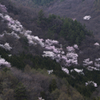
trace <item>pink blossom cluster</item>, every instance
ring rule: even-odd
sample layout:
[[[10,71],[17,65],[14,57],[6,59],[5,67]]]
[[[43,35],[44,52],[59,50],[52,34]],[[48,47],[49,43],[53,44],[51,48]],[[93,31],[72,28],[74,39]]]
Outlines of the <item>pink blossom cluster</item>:
[[[0,8],[2,11],[3,12],[7,12],[7,9],[5,5],[0,4]]]
[[[3,19],[8,21],[10,23],[14,24],[14,20],[8,15],[5,15],[3,18]]]
[[[26,38],[27,36],[28,42],[29,44],[34,45],[40,44],[43,48],[44,47],[44,43],[43,42],[42,43],[43,39],[41,39],[37,36],[31,35],[32,31],[28,30],[25,30],[21,24],[18,20],[13,20],[9,15],[5,15],[4,18],[5,20],[9,21],[8,26],[10,28],[14,31],[16,32],[20,32],[18,33],[23,34]],[[11,34],[15,36],[18,38],[19,38],[17,34],[14,35],[14,32]]]
[[[47,56],[51,58],[56,60],[58,62],[63,61],[65,66],[71,66],[73,64],[77,65],[78,63],[78,59],[77,61],[78,55],[79,54],[75,53],[75,49],[78,49],[78,46],[76,45],[73,46],[75,47],[69,47],[71,46],[66,47],[67,49],[67,53],[65,56],[65,51],[64,53],[63,48],[58,48],[54,46],[56,45],[54,44],[58,44],[59,46],[60,47],[60,45],[56,40],[52,40],[48,39],[45,41],[45,48],[47,51],[48,52],[45,51],[45,54],[43,56],[47,57]],[[46,53],[49,52],[49,54]],[[55,41],[57,42],[54,42]]]
[[[96,46],[100,46],[100,44],[97,42],[93,44]]]
[[[42,47],[44,47],[43,39],[41,39],[37,36],[36,36],[29,34],[25,33],[24,36],[26,36],[28,40],[28,43],[31,45],[37,45],[38,44]]]
[[[74,58],[74,53],[72,58],[72,55],[69,55],[68,57],[64,55],[63,57],[62,55],[62,60],[64,60],[65,64],[65,66],[71,66],[73,64],[77,65],[78,63],[77,57],[79,56],[75,57]],[[75,55],[76,55],[76,54],[75,53]],[[69,59],[69,57],[70,57],[70,58]]]
[[[65,48],[68,50],[66,51],[70,52],[74,52],[76,50],[71,46],[69,46]]]
[[[19,21],[17,20],[12,19],[9,15],[6,15],[0,14],[0,17],[4,18],[2,19],[8,21],[8,27],[13,30],[10,34],[9,32],[8,35],[11,35],[18,39],[21,37],[17,34],[22,34],[26,37],[27,37],[29,45],[35,45],[40,44],[43,48],[44,46],[43,39],[41,39],[37,36],[31,35],[32,31],[28,30],[25,30]],[[52,41],[55,43],[56,43],[56,41]],[[7,32],[6,31],[6,33],[7,33]]]

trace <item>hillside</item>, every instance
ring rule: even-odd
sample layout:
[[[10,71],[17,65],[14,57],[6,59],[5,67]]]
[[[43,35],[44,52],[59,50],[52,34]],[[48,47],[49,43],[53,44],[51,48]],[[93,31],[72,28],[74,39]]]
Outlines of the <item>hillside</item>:
[[[42,10],[38,11],[39,10],[34,8],[30,9],[29,5],[24,6],[20,5],[15,5],[17,4],[8,0],[4,1],[0,0],[0,56],[1,54],[0,61],[0,66],[1,70],[0,73],[1,77],[0,82],[1,90],[0,95],[1,99],[6,99],[19,100],[24,100],[22,99],[29,100],[35,100],[39,99],[39,100],[43,99],[48,100],[66,100],[67,97],[70,100],[92,100],[99,99],[100,95],[99,96],[100,91],[99,86],[100,86],[100,82],[99,78],[100,74],[100,52],[99,54],[100,46],[100,41],[97,41],[92,32],[86,29],[86,27],[76,20],[73,20],[69,18],[63,18],[52,14],[46,17],[46,13]],[[8,97],[7,95],[12,93],[12,95]],[[22,88],[22,93],[23,94],[19,95],[21,91]],[[41,96],[43,98],[37,98]],[[6,75],[3,77],[1,76]]]
[[[99,16],[100,8],[99,4],[100,6],[100,1],[98,0],[91,0],[93,1],[89,0],[49,0],[48,3],[44,0],[42,0],[35,2],[35,0],[31,1],[31,0],[29,1],[25,0],[23,1],[19,0],[15,1],[17,0],[12,0],[13,3],[14,1],[14,3],[22,6],[22,5],[26,6],[25,5],[30,8],[32,9],[36,9],[34,10],[39,11],[41,9],[43,9],[47,16],[50,14],[54,14],[62,17],[66,17],[71,18],[75,20],[75,19],[82,23],[83,25],[85,24],[88,30],[89,30],[93,31],[94,35],[96,38],[97,39],[99,40],[100,35],[99,34],[100,29],[99,28],[100,25],[99,20],[100,19]],[[90,20],[86,20],[82,19],[86,16],[91,16]]]
[[[58,1],[54,3],[50,6],[44,9],[47,14],[55,14],[60,16],[67,17],[78,20],[79,21],[83,24],[85,24],[87,28],[88,29],[92,30],[97,39],[98,39],[99,36],[100,38],[99,30],[100,32],[100,27],[99,29],[100,24],[99,21],[100,17],[99,13],[100,11],[99,0],[91,0],[93,1],[89,0],[63,0],[61,3],[61,0],[58,0]],[[88,20],[83,20],[84,15],[85,16],[91,16],[91,19],[87,21]]]

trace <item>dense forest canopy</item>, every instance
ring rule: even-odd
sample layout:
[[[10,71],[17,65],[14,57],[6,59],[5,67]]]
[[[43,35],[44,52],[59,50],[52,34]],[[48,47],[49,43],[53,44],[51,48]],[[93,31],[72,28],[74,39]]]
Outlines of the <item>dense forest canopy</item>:
[[[21,38],[14,41],[17,46],[18,46],[13,52],[7,51],[0,47],[0,54],[2,58],[11,63],[12,67],[11,69],[7,68],[4,67],[6,66],[1,66],[2,68],[0,71],[0,99],[3,100],[7,99],[14,100],[37,100],[39,96],[45,99],[46,100],[81,100],[99,100],[99,98],[95,99],[96,98],[89,98],[96,89],[93,85],[93,84],[88,85],[90,86],[85,86],[85,82],[88,80],[93,80],[99,85],[100,85],[100,81],[99,79],[100,75],[99,71],[89,71],[84,67],[80,65],[76,66],[73,65],[67,68],[70,70],[69,75],[62,71],[60,64],[59,64],[54,60],[49,59],[51,58],[40,56],[43,49],[41,49],[38,45],[33,47],[28,45],[28,39],[22,36],[24,35],[20,35]],[[71,19],[66,17],[67,18],[62,18],[62,17],[51,14],[48,16],[46,16],[42,9],[37,13],[33,11],[33,9],[29,10],[28,6],[22,7],[18,5],[14,7],[13,3],[1,0],[0,1],[0,2],[6,5],[8,12],[9,15],[16,20],[19,20],[26,29],[32,30],[32,34],[37,35],[43,38],[44,39],[51,38],[49,39],[54,39],[59,41],[61,39],[62,42],[64,42],[64,46],[72,45],[77,44],[80,46],[83,41],[85,41],[86,37],[91,37],[93,33],[87,30],[86,31],[86,27],[76,20]],[[9,29],[5,22],[4,24],[1,18],[0,21],[0,35],[2,34],[5,29],[9,34],[13,30]],[[33,2],[40,5],[44,5],[54,0],[38,0]],[[80,69],[84,69],[85,76],[80,73],[75,72],[75,71],[71,72],[75,67]],[[6,36],[3,41],[0,41],[1,42],[5,41],[8,39],[12,45],[13,46],[14,46],[12,42],[15,39],[10,36]],[[53,73],[50,75],[48,74],[48,70],[53,70]],[[22,49],[18,48],[21,44]],[[83,44],[86,45],[87,41]],[[87,52],[89,51],[86,48]],[[98,52],[99,50],[97,46]],[[90,46],[89,49],[91,49]],[[81,51],[80,54],[82,53]]]
[[[91,36],[92,34],[92,32],[86,30],[86,29],[85,25],[83,25],[79,22],[76,20],[75,20],[68,18],[62,18],[53,14],[50,14],[49,17],[45,17],[43,12],[41,9],[38,14],[38,22],[39,26],[43,29],[41,30],[47,30],[48,34],[47,35],[48,38],[54,38],[55,40],[55,37],[58,37],[58,40],[61,36],[62,37],[67,41],[68,41],[70,45],[72,45],[76,43],[76,44],[80,45],[81,43],[85,38],[85,36]]]

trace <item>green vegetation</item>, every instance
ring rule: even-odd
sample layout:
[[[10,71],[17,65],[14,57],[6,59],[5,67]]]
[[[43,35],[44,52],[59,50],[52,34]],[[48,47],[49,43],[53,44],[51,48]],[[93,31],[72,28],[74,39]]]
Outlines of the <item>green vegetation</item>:
[[[65,79],[61,79],[53,75],[54,74],[50,75],[46,74],[46,73],[45,69],[43,74],[42,75],[42,70],[40,71],[36,70],[32,68],[31,70],[26,72],[19,70],[15,68],[10,69],[6,69],[7,71],[3,71],[5,70],[5,68],[1,70],[0,71],[0,100],[38,100],[38,97],[41,97],[46,100],[66,100],[67,98],[71,98],[68,100],[75,100],[79,99],[80,100],[84,100],[82,96],[74,89],[67,83]],[[53,89],[52,90],[52,91],[49,90]],[[66,99],[61,99],[64,98]],[[26,67],[25,68],[26,70]],[[73,94],[75,95],[72,95]]]
[[[70,45],[77,43],[76,44],[80,45],[81,43],[85,38],[85,36],[91,36],[92,34],[91,32],[87,31],[85,25],[83,25],[77,21],[75,20],[74,22],[72,19],[66,18],[60,18],[59,16],[53,15],[55,14],[49,15],[49,17],[47,18],[45,17],[43,12],[41,9],[40,12],[38,14],[38,23],[43,30],[47,30],[48,32],[47,37],[52,38],[58,37],[58,39],[62,37],[67,41],[68,41]]]
[[[25,88],[22,83],[20,83],[18,79],[14,76],[10,70],[11,69],[7,69],[6,67],[6,71],[5,73],[5,68],[2,70],[0,70],[0,100],[28,100],[26,99],[22,99],[27,96]]]
[[[26,89],[22,83],[18,83],[18,84],[15,89],[15,99],[18,100],[27,100],[27,98]]]
[[[88,80],[93,80],[99,85],[100,85],[99,76],[100,78],[100,73],[97,71],[90,72],[85,69],[84,67],[80,66],[78,67],[84,69],[85,76],[77,73],[72,71],[71,76],[66,74],[66,73],[61,70],[61,66],[54,60],[52,60],[48,58],[44,58],[40,56],[33,56],[25,52],[14,55],[10,56],[9,58],[8,54],[12,53],[4,50],[4,49],[0,48],[0,53],[1,57],[11,63],[13,69],[1,68],[0,73],[0,99],[7,100],[37,100],[39,96],[40,97],[44,98],[46,100],[87,100],[91,95],[95,89],[93,85],[87,86],[85,86],[85,82],[90,81]],[[67,41],[70,45],[76,44],[80,45],[82,41],[83,40],[84,40],[86,36],[90,36],[93,34],[92,33],[86,30],[85,26],[81,25],[78,21],[67,18],[62,18],[53,14],[46,17],[45,16],[44,12],[41,10],[38,14],[34,14],[30,11],[24,8],[20,10],[20,7],[17,8],[13,6],[9,3],[9,4],[5,1],[0,0],[1,3],[1,1],[7,4],[8,13],[12,15],[14,19],[18,18],[17,19],[22,22],[23,25],[28,29],[33,31],[33,33],[44,38],[49,38],[59,40],[62,38]],[[24,38],[19,40],[20,42],[26,46],[27,50],[29,50],[26,37]],[[50,0],[43,1],[41,0],[40,4],[39,1],[34,0],[34,2],[40,5],[42,5],[46,4],[50,2]],[[48,75],[47,70],[52,70],[53,68],[53,73],[50,75]],[[32,53],[35,55],[36,51],[34,54],[33,51],[35,50],[38,52],[34,46],[34,49],[32,49]],[[4,30],[2,29],[6,29],[7,25],[5,27],[0,29],[2,33]],[[70,70],[74,68],[75,68],[75,66],[71,66],[73,67],[67,68]],[[86,97],[86,99],[83,99],[83,96]],[[75,88],[73,90],[72,86],[73,87]],[[98,99],[99,100],[99,96]]]
[[[69,43],[69,45],[77,44],[80,45],[83,40],[84,40],[86,36],[91,36],[92,34],[92,32],[86,30],[86,29],[85,25],[83,25],[79,22],[75,20],[73,20],[69,18],[62,18],[59,16],[57,16],[53,14],[51,14],[47,17],[43,11],[44,10],[40,10],[38,14],[35,11],[34,13],[34,9],[30,10],[28,7],[28,6],[20,8],[22,7],[18,6],[16,7],[9,3],[7,4],[6,4],[8,12],[10,12],[11,15],[13,15],[13,18],[18,19],[26,29],[33,30],[31,31],[35,34],[33,35],[38,35],[40,37],[45,38],[49,38],[53,39],[60,40],[61,38]],[[6,1],[1,1],[4,2],[6,3]]]
[[[57,84],[55,79],[52,79],[52,80],[49,86],[49,91],[52,92],[57,88]]]
[[[11,65],[16,67],[20,69],[26,73],[28,73],[32,72],[37,73],[37,71],[44,75],[48,75],[47,70],[53,70],[53,74],[49,76],[51,76],[54,75],[60,78],[65,80],[66,84],[68,84],[68,83],[77,90],[84,96],[89,98],[91,95],[95,90],[94,86],[93,85],[85,86],[85,82],[93,80],[99,85],[100,83],[99,79],[100,75],[99,71],[90,71],[86,70],[85,68],[81,66],[77,66],[77,68],[82,69],[84,69],[84,71],[85,75],[83,75],[74,71],[70,73],[71,75],[71,76],[66,74],[66,73],[61,70],[61,66],[57,63],[55,62],[57,61],[54,61],[48,58],[45,58],[38,56],[27,55],[23,53],[19,55],[15,56],[16,55],[12,55],[10,58],[8,55],[9,52],[7,52],[4,50],[0,48],[0,53],[2,58],[5,58],[7,61],[11,62]],[[49,84],[48,89],[49,92],[52,93],[54,92],[52,91],[56,91],[57,92],[58,87],[58,83],[54,78],[47,84]],[[46,96],[45,91],[41,91],[41,93],[40,93],[42,97],[46,98]],[[76,68],[72,66],[72,67],[67,68],[70,70],[74,68]],[[27,96],[26,97],[25,92],[21,95],[25,95],[25,99],[26,100]],[[5,69],[2,71],[6,72],[9,70]],[[17,95],[20,91],[20,89],[19,90],[19,91],[16,90]],[[20,88],[20,87],[18,84],[17,88],[18,87]],[[22,87],[23,89],[24,91],[24,87]],[[61,95],[60,98],[62,97]],[[39,75],[38,77],[40,77]],[[67,79],[67,83],[66,81]],[[58,92],[57,94],[59,94]],[[63,93],[62,95],[64,95]],[[46,100],[48,100],[47,98]],[[74,100],[73,98],[72,100]],[[32,70],[33,69],[35,70]],[[55,99],[55,96],[54,97]]]

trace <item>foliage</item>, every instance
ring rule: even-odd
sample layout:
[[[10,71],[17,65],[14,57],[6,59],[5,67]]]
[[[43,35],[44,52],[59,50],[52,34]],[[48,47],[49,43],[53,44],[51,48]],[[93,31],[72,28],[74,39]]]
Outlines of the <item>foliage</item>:
[[[48,58],[44,58],[40,56],[33,56],[29,54],[29,55],[25,53],[20,53],[17,55],[13,55],[10,57],[7,55],[11,53],[10,52],[3,50],[5,49],[0,48],[0,56],[4,58],[11,63],[12,67],[15,66],[20,69],[24,70],[26,72],[17,71],[14,68],[13,72],[14,76],[10,74],[10,70],[6,68],[1,71],[0,72],[0,88],[1,98],[5,99],[8,98],[12,100],[17,99],[27,99],[27,97],[26,93],[27,91],[29,97],[28,98],[30,100],[37,100],[38,96],[41,96],[47,100],[50,100],[50,98],[52,98],[51,100],[63,100],[67,98],[67,99],[72,100],[82,100],[80,99],[76,99],[77,97],[81,98],[80,94],[75,90],[72,88],[67,84],[61,81],[62,78],[66,78],[64,79],[67,80],[69,84],[79,91],[82,95],[89,97],[95,89],[92,85],[87,87],[85,86],[85,82],[90,79],[90,80],[94,80],[99,86],[100,84],[99,78],[100,74],[98,71],[96,71],[90,72],[86,70],[85,71],[85,76],[79,74],[75,72],[71,73],[72,76],[70,76],[65,73],[61,70],[61,66],[57,63]],[[69,42],[70,45],[77,44],[81,44],[82,40],[84,40],[87,35],[90,36],[92,32],[88,32],[85,28],[86,27],[82,25],[78,22],[68,18],[60,18],[60,17],[53,14],[47,17],[46,18],[44,13],[42,10],[37,14],[33,14],[31,10],[26,10],[29,8],[27,7],[22,9],[19,7],[14,7],[10,2],[8,3],[4,0],[0,0],[2,3],[7,5],[8,11],[11,16],[16,19],[16,18],[20,21],[21,21],[24,26],[28,29],[32,30],[34,34],[38,35],[44,38],[47,38],[58,39],[62,38]],[[4,28],[5,30],[7,26],[6,26],[1,23],[0,26],[2,26],[0,30],[2,34]],[[48,76],[47,74],[47,70],[52,70],[53,68],[53,75]],[[24,43],[25,44],[27,43],[27,39],[25,37],[22,41],[20,38],[20,42]],[[62,89],[62,85],[65,85],[65,89]],[[55,98],[54,94],[58,95]],[[79,68],[84,68],[81,66],[79,66]],[[10,94],[12,95],[8,97],[9,93]],[[42,73],[46,73],[46,75],[44,74]],[[57,76],[57,78],[53,77]],[[15,73],[14,74],[14,69],[15,71]],[[43,0],[45,1],[44,3],[47,1]],[[29,64],[28,65],[28,66],[25,65]],[[72,67],[68,68],[71,69],[71,68]],[[52,95],[53,97],[50,96]]]
[[[85,25],[83,25],[79,22],[75,20],[75,21],[71,19],[67,18],[62,18],[53,14],[51,14],[47,17],[43,11],[44,10],[40,10],[38,13],[33,10],[35,9],[30,9],[26,4],[26,7],[25,7],[18,5],[14,6],[14,4],[10,3],[12,2],[7,3],[3,1],[2,1],[7,7],[8,11],[11,16],[16,19],[16,18],[21,22],[24,27],[30,30],[35,34],[33,35],[37,35],[43,38],[50,38],[60,40],[60,38],[62,38],[68,42],[69,42],[70,45],[72,45],[76,43],[76,44],[80,45],[83,40],[84,40],[86,36],[91,36],[92,32],[86,30],[86,29]],[[49,0],[44,0],[45,2],[49,2]],[[35,2],[39,2],[39,0],[35,0],[37,1]],[[25,41],[27,40],[23,41],[23,42],[27,42]],[[43,0],[40,0],[41,1]]]
[[[25,73],[30,73],[32,72],[37,73],[37,71],[35,71],[31,68],[33,68],[44,74],[45,72],[47,76],[47,70],[53,70],[53,74],[57,76],[57,77],[64,78],[66,79],[64,80],[67,80],[69,84],[75,88],[83,95],[87,97],[90,97],[93,92],[95,89],[92,85],[86,86],[85,87],[85,82],[93,80],[99,85],[100,83],[99,78],[100,74],[99,71],[92,71],[92,72],[85,69],[84,67],[80,66],[79,67],[80,68],[84,69],[85,76],[81,74],[79,74],[76,72],[75,71],[71,72],[71,76],[66,74],[66,73],[61,70],[61,66],[57,63],[55,62],[57,61],[53,61],[49,58],[45,58],[38,56],[27,55],[24,53],[17,56],[15,55],[10,56],[12,57],[8,57],[8,53],[10,53],[6,51],[1,48],[0,51],[1,57],[5,58],[7,61],[11,62],[12,67],[13,66],[17,66],[16,67],[25,71]],[[52,93],[52,92],[56,90],[57,86],[58,81],[57,83],[54,78],[50,83],[48,91]],[[44,98],[45,97],[44,94],[45,94],[43,90],[41,93],[41,94]],[[4,72],[10,71],[9,70],[5,68],[4,70],[3,68]],[[76,68],[72,66],[72,67],[67,68],[70,70],[74,68]],[[78,65],[77,67],[78,69]],[[99,77],[96,77],[97,76]]]
[[[92,33],[86,30],[85,25],[83,25],[77,21],[75,20],[74,22],[72,19],[66,18],[60,18],[60,17],[53,14],[51,16],[50,14],[48,18],[45,17],[41,18],[40,23],[39,22],[40,27],[44,30],[44,29],[48,30],[48,32],[47,36],[50,38],[55,38],[55,36],[59,36],[57,37],[59,38],[63,37],[66,41],[68,41],[70,45],[75,44],[75,43],[79,45],[81,44],[82,40],[86,39],[85,38],[85,36],[91,36],[92,34]]]
[[[27,100],[27,97],[26,90],[22,83],[18,83],[18,84],[15,89],[15,96],[16,100]]]
[[[57,100],[61,99],[62,92],[64,94],[66,94],[69,99],[70,97],[70,100],[76,100],[71,98],[73,97],[74,99],[74,97],[69,95],[67,90],[68,90],[72,89],[70,90],[76,93],[75,94],[76,96],[77,94],[80,99],[81,95],[75,90],[69,86],[67,86],[67,85],[63,80],[58,78],[58,77],[51,75],[46,75],[42,74],[38,71],[36,70],[37,72],[37,73],[32,72],[26,73],[22,72],[22,71],[15,68],[13,68],[9,70],[5,72],[6,71],[0,70],[0,96],[1,100],[3,99],[4,100],[37,100],[38,97],[42,97],[43,99],[50,100]],[[50,87],[53,91],[51,92],[49,91]],[[67,96],[63,95],[63,98],[67,98],[65,97]],[[61,88],[64,86],[64,89]],[[36,69],[32,69],[33,70],[34,70]],[[57,85],[58,84],[60,85]]]
[[[57,88],[57,84],[55,79],[52,79],[52,80],[49,87],[49,91],[52,92]]]

